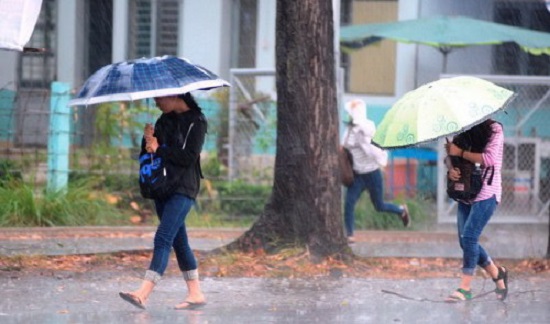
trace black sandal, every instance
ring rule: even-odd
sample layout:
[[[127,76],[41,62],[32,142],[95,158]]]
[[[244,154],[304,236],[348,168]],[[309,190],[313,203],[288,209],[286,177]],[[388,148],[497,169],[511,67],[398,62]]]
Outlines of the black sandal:
[[[503,290],[497,287],[495,290],[496,295],[499,300],[503,301],[506,299],[508,292],[508,271],[505,267],[501,266],[498,267],[498,273],[497,278],[495,278],[491,279],[495,282],[495,285],[499,280],[503,280],[504,286]]]

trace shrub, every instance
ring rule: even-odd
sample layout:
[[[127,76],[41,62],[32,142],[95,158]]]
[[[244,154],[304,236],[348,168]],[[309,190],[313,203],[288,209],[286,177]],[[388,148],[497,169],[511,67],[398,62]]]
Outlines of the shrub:
[[[121,224],[125,222],[125,215],[113,205],[108,203],[101,194],[94,194],[93,183],[85,182],[70,183],[67,191],[49,192],[22,182],[11,181],[4,186],[0,188],[0,226],[70,226],[93,225]]]
[[[255,215],[260,215],[263,211],[264,207],[271,192],[271,186],[261,185],[254,185],[239,181],[233,182],[225,182],[219,183],[216,187],[219,193],[220,205],[222,211],[234,216]]]
[[[355,225],[356,229],[369,229],[376,230],[399,229],[403,229],[403,224],[400,218],[393,214],[376,211],[367,192],[360,196],[361,197],[357,203],[355,209]],[[413,228],[419,228],[423,226],[428,225],[431,220],[431,215],[429,210],[422,206],[432,205],[432,202],[428,202],[423,198],[419,197],[412,199],[405,199],[401,198],[391,201],[392,202],[399,205],[406,203],[408,207],[411,218]]]

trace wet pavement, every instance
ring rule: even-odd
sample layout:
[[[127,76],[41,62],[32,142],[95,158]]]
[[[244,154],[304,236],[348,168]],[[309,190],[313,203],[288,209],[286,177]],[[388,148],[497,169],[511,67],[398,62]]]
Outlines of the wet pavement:
[[[184,298],[184,280],[171,275],[160,282],[148,303],[146,310],[140,310],[122,301],[116,292],[135,288],[139,283],[139,278],[116,273],[89,273],[66,277],[52,276],[17,278],[1,278],[0,284],[4,297],[0,303],[0,323],[224,323],[548,323],[550,316],[550,281],[535,278],[513,280],[510,284],[511,293],[505,302],[496,301],[493,292],[467,302],[452,304],[441,302],[457,283],[455,279],[394,280],[341,278],[289,279],[237,278],[206,278],[202,280],[202,286],[209,303],[200,310],[173,310],[172,307]],[[494,285],[488,280],[476,279],[474,283],[474,293],[488,292]]]
[[[142,269],[132,273],[121,271],[114,265],[112,271],[79,273],[69,272],[44,273],[38,276],[25,275],[14,271],[0,271],[0,288],[4,295],[0,302],[0,323],[286,323],[550,323],[550,278],[515,275],[511,278],[509,299],[504,302],[497,301],[491,290],[495,287],[490,279],[476,278],[473,283],[475,299],[467,302],[451,304],[441,302],[457,284],[457,278],[444,278],[409,280],[343,278],[277,279],[255,278],[202,278],[202,286],[209,303],[201,310],[173,311],[172,306],[182,301],[185,295],[185,286],[182,278],[168,274],[156,288],[144,312],[124,302],[118,297],[118,292],[134,289],[139,285]],[[48,254],[53,255],[143,250],[151,249],[154,227],[134,228],[64,228],[42,229],[0,229],[0,255]],[[366,231],[357,233],[357,242],[352,247],[356,254],[365,256],[442,257],[460,257],[452,225],[427,232],[414,232],[408,231],[382,232]],[[536,226],[489,226],[482,238],[482,243],[496,258],[521,258],[540,257],[544,255],[548,234],[548,224]],[[192,247],[198,250],[209,250],[228,243],[241,234],[243,229],[231,230],[227,229],[207,230],[189,229]]]
[[[29,228],[0,228],[0,256],[31,255],[62,255],[117,252],[143,250],[151,250],[155,228],[150,226],[136,227],[125,227]],[[441,225],[430,231],[356,231],[356,242],[350,246],[357,255],[367,257],[434,257],[457,258],[461,257],[454,225]],[[490,224],[485,230],[480,241],[493,258],[521,259],[530,258],[540,258],[545,256],[548,242],[548,224],[528,225],[516,224],[506,225],[500,224],[494,225]],[[244,229],[233,229],[221,228],[203,229],[193,228],[188,230],[192,248],[196,250],[207,251],[229,243],[243,233]]]

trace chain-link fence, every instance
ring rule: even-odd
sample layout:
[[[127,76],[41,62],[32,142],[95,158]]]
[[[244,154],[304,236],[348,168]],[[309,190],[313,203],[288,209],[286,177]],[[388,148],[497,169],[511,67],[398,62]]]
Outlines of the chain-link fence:
[[[45,182],[47,167],[47,153],[46,149],[48,137],[50,95],[49,91],[37,90],[31,90],[15,92],[8,90],[0,90],[0,174],[4,177],[9,175],[35,182]]]
[[[271,184],[276,144],[276,110],[275,87],[275,71],[271,70],[247,69],[231,69],[231,81],[232,87],[230,92],[228,124],[229,128],[228,137],[228,175],[231,180],[239,179],[259,183]]]
[[[213,210],[234,214],[260,214],[270,190],[275,149],[275,106],[273,100],[264,96],[250,105],[250,101],[240,101],[237,105],[235,129],[230,130],[229,119],[229,89],[218,89],[213,91],[196,92],[196,98],[208,120],[208,130],[202,156],[202,167],[205,178],[199,200],[204,202],[202,206],[218,206]],[[105,180],[96,185],[101,189],[111,190],[112,178],[117,183],[116,190],[138,190],[137,179],[139,165],[137,161],[141,143],[143,127],[146,122],[154,122],[160,113],[151,99],[129,103],[108,103],[84,107],[70,107],[68,169],[69,179],[92,177]],[[23,179],[38,189],[48,186],[48,175],[52,168],[48,160],[49,139],[57,131],[51,127],[52,96],[50,90],[21,90],[17,92],[2,89],[0,96],[0,180],[11,176]],[[239,167],[230,180],[229,154],[233,154]],[[230,132],[236,142],[231,146]],[[128,188],[121,187],[123,182],[127,184]]]
[[[137,174],[138,165],[135,161],[140,147],[143,126],[145,122],[154,122],[160,113],[151,101],[130,103],[111,103],[85,107],[71,107],[70,112],[70,171],[74,173]],[[0,92],[0,159],[4,168],[24,176],[25,180],[34,182],[38,184],[44,181],[47,159],[48,139],[54,130],[50,129],[51,105],[51,92],[44,90],[22,90],[17,93],[5,90]],[[216,99],[203,99],[201,102],[206,114],[216,117],[220,109]],[[212,129],[206,144],[208,150],[214,150],[216,138],[211,138],[219,133],[216,129]],[[218,126],[216,122],[210,125]]]
[[[502,200],[495,214],[495,221],[523,223],[547,221],[550,202],[550,130],[549,126],[550,120],[550,77],[494,76],[484,75],[479,77],[491,81],[516,93],[517,97],[503,110],[495,114],[493,118],[503,124],[505,137],[504,156],[502,175]],[[456,203],[447,198],[445,189],[446,169],[439,158],[438,175],[438,214],[441,221],[455,220],[456,216]],[[445,156],[443,141],[438,144],[439,156]]]
[[[276,110],[273,71],[249,71],[239,70],[232,74],[232,87],[199,94],[197,98],[209,122],[207,137],[203,152],[202,166],[205,175],[204,188],[199,199],[206,205],[216,205],[230,213],[238,214],[245,210],[252,214],[261,212],[271,188],[276,144]],[[498,222],[546,222],[550,202],[550,130],[547,126],[550,120],[550,78],[529,77],[479,76],[516,92],[517,96],[510,106],[493,116],[505,126],[505,146],[503,172],[503,197],[494,219]],[[152,102],[143,101],[130,104],[116,103],[70,109],[70,137],[69,170],[71,176],[105,175],[122,175],[137,179],[138,165],[136,160],[139,150],[143,124],[155,120],[159,113]],[[45,185],[48,173],[48,139],[52,133],[50,126],[50,92],[42,90],[21,90],[17,92],[2,89],[0,96],[0,177],[10,175],[22,178],[37,185]],[[391,152],[392,158],[386,172],[386,190],[390,198],[404,192],[409,198],[418,195],[431,195],[430,187],[437,185],[436,190],[438,217],[441,222],[454,221],[456,204],[447,198],[445,190],[445,169],[439,157],[435,166],[431,155],[424,157],[419,155],[419,147],[414,152],[402,151]],[[443,143],[437,143],[437,156],[444,156]],[[133,184],[137,190],[137,180]]]

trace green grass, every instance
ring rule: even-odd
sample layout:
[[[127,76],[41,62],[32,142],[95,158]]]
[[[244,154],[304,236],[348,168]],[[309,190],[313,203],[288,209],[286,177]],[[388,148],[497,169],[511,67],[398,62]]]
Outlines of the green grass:
[[[72,226],[125,224],[127,217],[122,211],[104,201],[100,195],[91,195],[93,183],[89,182],[79,182],[70,184],[68,191],[50,192],[19,181],[9,181],[2,184],[0,188],[0,226],[6,227],[21,226]]]
[[[0,226],[7,227],[44,226],[84,226],[105,225],[110,226],[131,225],[130,216],[138,214],[129,207],[136,201],[143,210],[149,210],[151,217],[147,217],[145,224],[150,225],[158,224],[152,201],[141,198],[135,177],[131,176],[72,176],[67,192],[50,192],[15,179],[0,182]],[[249,228],[262,213],[271,188],[264,185],[252,185],[240,183],[229,184],[222,182],[214,184],[218,194],[211,199],[203,189],[196,205],[187,216],[186,223],[187,227],[208,228]],[[402,222],[396,215],[376,212],[367,194],[363,194],[356,206],[355,215],[356,229],[367,229],[384,230],[403,229]],[[413,230],[422,229],[433,221],[433,213],[429,207],[434,203],[420,198],[410,199],[399,198],[391,202],[398,204],[406,202],[412,217]],[[117,202],[108,203],[107,196],[115,197]]]
[[[356,205],[355,210],[355,229],[386,230],[403,229],[403,225],[401,219],[394,214],[380,212],[376,211],[370,200],[368,193],[363,193]],[[412,229],[419,229],[429,225],[434,215],[433,215],[427,206],[431,206],[433,202],[424,199],[420,197],[408,199],[399,196],[396,200],[386,200],[386,202],[390,202],[399,205],[406,203],[408,207],[411,218]]]

